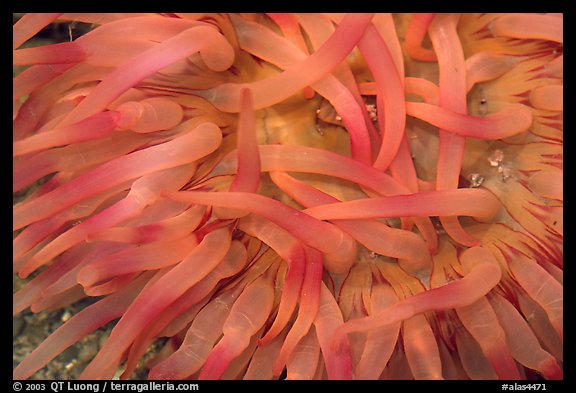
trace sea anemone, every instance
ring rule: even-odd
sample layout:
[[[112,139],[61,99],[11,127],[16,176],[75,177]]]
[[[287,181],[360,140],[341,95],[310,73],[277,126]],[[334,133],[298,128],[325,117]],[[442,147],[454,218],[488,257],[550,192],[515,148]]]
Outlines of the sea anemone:
[[[26,68],[14,78],[13,175],[13,270],[28,281],[14,296],[13,312],[55,310],[88,298],[93,301],[66,321],[14,368],[14,379],[26,379],[92,331],[116,320],[108,339],[78,377],[88,379],[130,378],[149,345],[160,342],[165,346],[148,365],[150,379],[563,379],[563,134],[563,16],[559,14],[26,14],[13,25],[13,61]],[[21,47],[48,25],[84,24],[88,31],[76,39],[48,45]]]

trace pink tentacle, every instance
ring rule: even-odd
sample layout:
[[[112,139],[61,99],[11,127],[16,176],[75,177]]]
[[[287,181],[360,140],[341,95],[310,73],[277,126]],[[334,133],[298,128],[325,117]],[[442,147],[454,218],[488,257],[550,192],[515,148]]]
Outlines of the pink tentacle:
[[[563,22],[553,15],[527,14],[508,14],[500,17],[493,21],[489,27],[492,33],[496,36],[500,36],[524,39],[540,39],[563,43]]]
[[[532,125],[532,115],[530,110],[524,104],[512,104],[506,107],[499,112],[482,117],[471,116],[457,113],[444,108],[425,103],[407,102],[406,105],[407,114],[416,117],[453,134],[458,137],[470,137],[478,139],[493,140],[501,139],[516,135],[526,131]]]
[[[106,136],[113,132],[119,121],[121,116],[118,112],[112,111],[107,111],[96,114],[70,126],[43,132],[15,142],[13,145],[13,156],[15,157],[58,146],[71,144],[99,138]]]
[[[521,254],[517,254],[510,258],[509,267],[514,277],[518,282],[526,291],[546,312],[551,322],[559,336],[563,339],[563,286],[557,281],[543,268],[532,259]]]
[[[259,346],[265,346],[279,334],[288,322],[296,306],[302,283],[304,279],[306,266],[306,256],[302,244],[286,231],[272,223],[260,217],[253,215],[249,215],[240,220],[239,224],[239,228],[245,232],[261,240],[272,248],[288,265],[288,270],[285,280],[276,317],[272,325],[266,333],[259,341]]]
[[[314,324],[317,336],[321,349],[327,373],[329,379],[343,380],[348,379],[352,379],[352,359],[348,339],[344,336],[344,342],[339,350],[335,350],[331,344],[333,336],[338,328],[344,324],[341,312],[333,295],[323,282],[321,285],[320,302],[317,315]]]
[[[204,300],[211,300],[207,298],[221,280],[238,273],[247,263],[247,250],[239,241],[233,240],[228,252],[219,265],[203,279],[191,288],[171,304],[149,325],[147,330],[138,336],[131,347],[121,380],[130,376],[152,341],[155,337],[164,336],[171,337],[175,336],[189,324],[189,320],[197,315],[199,310],[204,306]],[[162,375],[171,376],[169,363],[163,372],[158,371],[158,378]],[[238,296],[239,291],[232,291],[232,300]],[[216,337],[206,353],[210,350],[218,337]]]
[[[175,352],[152,368],[148,376],[151,379],[183,379],[188,377],[200,369],[205,361],[222,332],[222,328],[227,318],[230,313],[230,309],[240,292],[240,288],[233,291],[227,292],[217,297],[206,305],[197,315],[189,329],[187,330],[185,338],[180,346]]]
[[[135,248],[131,248],[112,255],[89,264],[84,267],[78,272],[77,279],[79,284],[85,287],[90,287],[120,275],[148,270],[156,270],[180,262],[197,244],[196,237],[194,235],[173,241],[161,241]]]
[[[29,13],[23,16],[13,25],[13,51],[22,45],[22,44],[35,35],[45,27],[62,15],[61,13]]]
[[[552,355],[543,350],[536,336],[526,321],[515,307],[507,300],[503,297],[493,292],[489,297],[490,302],[506,335],[506,341],[512,355],[517,361],[526,367],[536,370],[542,374],[547,379],[563,379],[563,372],[556,360]]]
[[[119,317],[125,311],[141,289],[148,277],[144,277],[134,281],[127,287],[123,290],[115,294],[105,298],[87,307],[75,315],[63,325],[54,332],[35,349],[13,370],[13,379],[27,379],[34,373],[67,348],[94,330]]]
[[[437,60],[435,52],[432,50],[422,47],[422,43],[426,35],[429,26],[436,15],[433,13],[413,13],[405,34],[405,38],[404,47],[409,56],[416,60],[430,62]]]
[[[82,61],[86,58],[86,53],[81,47],[81,46],[74,42],[67,42],[61,43],[30,48],[18,49],[13,51],[13,65],[38,65],[61,64],[78,63]]]
[[[285,380],[309,380],[313,379],[320,359],[320,348],[314,327],[311,327],[307,334],[306,334],[296,346],[291,356],[286,365],[287,375]]]
[[[383,138],[379,152],[373,167],[383,171],[388,167],[398,152],[404,133],[406,117],[406,109],[404,105],[404,91],[401,80],[391,55],[387,46],[378,32],[373,26],[369,26],[362,38],[358,43],[358,47],[364,56],[374,76],[378,91],[377,100],[379,101],[378,110],[383,112],[377,117]]]
[[[28,261],[19,273],[23,278],[65,250],[83,241],[89,233],[116,225],[140,214],[146,206],[153,204],[159,197],[160,192],[165,189],[177,190],[188,181],[190,174],[194,172],[195,167],[192,163],[175,169],[161,171],[146,175],[134,182],[130,191],[126,198],[94,215],[85,221],[63,233]]]
[[[58,188],[31,201],[24,202],[16,205],[13,210],[14,229],[18,229],[65,209],[81,201],[122,182],[157,171],[182,165],[192,162],[212,152],[219,146],[222,137],[220,129],[212,123],[203,123],[189,132],[166,143],[145,149],[117,158],[81,175]],[[168,154],[171,160],[165,159]]]
[[[419,380],[426,379],[439,380],[444,379],[442,375],[442,367],[438,345],[433,331],[424,315],[418,314],[408,319],[403,322],[402,334],[404,342],[404,349],[408,363],[414,379]]]
[[[501,209],[500,201],[490,192],[482,189],[453,189],[455,190],[433,191],[423,192],[414,194],[361,199],[352,201],[321,205],[303,210],[306,214],[321,220],[351,219],[380,217],[433,216],[451,216],[466,215],[484,219],[488,219],[496,215]]]
[[[460,114],[467,114],[466,99],[466,70],[464,54],[457,32],[457,25],[460,15],[453,15],[439,14],[430,25],[429,32],[431,41],[438,58],[439,70],[439,98],[440,106]],[[458,180],[461,169],[464,152],[465,140],[462,136],[449,132],[445,128],[441,128],[440,133],[436,185],[437,190],[454,189],[458,187]],[[440,220],[448,235],[458,242],[467,246],[479,246],[479,241],[468,234],[461,226],[457,218],[447,217],[441,217]]]
[[[159,314],[171,303],[183,294],[192,286],[203,278],[216,267],[228,251],[231,241],[228,228],[223,228],[207,234],[198,246],[181,262],[164,275],[154,284],[141,293],[138,298],[134,301],[113,330],[109,338],[96,356],[79,377],[85,379],[109,378],[109,370],[114,370],[119,363],[122,354],[129,346],[137,335]],[[187,280],[181,280],[180,277],[187,277]]]
[[[249,345],[251,337],[261,328],[268,318],[273,305],[274,291],[271,278],[261,277],[246,287],[232,307],[222,329],[223,337],[212,350],[202,368],[199,379],[219,379],[224,373],[227,367],[234,358],[241,354],[244,349]]]
[[[279,375],[301,339],[306,335],[312,325],[317,313],[320,299],[320,285],[322,278],[322,255],[317,251],[309,247],[305,247],[306,257],[306,270],[301,292],[298,316],[292,327],[285,338],[284,343],[273,368],[274,375]]]
[[[499,323],[496,315],[490,304],[486,298],[482,298],[467,306],[456,308],[456,313],[464,326],[479,344],[483,352],[492,365],[499,378],[507,380],[512,379],[521,379],[515,363],[505,341],[505,334]]]
[[[368,332],[363,352],[357,365],[354,374],[356,379],[365,380],[374,380],[379,378],[391,357],[397,342],[400,330],[401,323],[397,322]],[[387,307],[391,306],[399,300],[391,286],[387,284],[373,285],[370,299],[371,309],[371,315],[382,311]]]
[[[156,223],[138,226],[116,227],[99,230],[93,232],[87,235],[86,242],[103,241],[108,241],[137,244],[148,243],[160,240],[174,240],[184,236],[190,233],[198,228],[202,221],[206,210],[204,206],[194,206],[175,216]]]

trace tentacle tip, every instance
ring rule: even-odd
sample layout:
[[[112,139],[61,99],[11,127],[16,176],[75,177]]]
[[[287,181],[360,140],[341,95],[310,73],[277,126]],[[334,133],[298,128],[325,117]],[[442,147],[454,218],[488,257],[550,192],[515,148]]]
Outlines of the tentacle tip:
[[[78,285],[79,284],[85,288],[89,287],[94,285],[97,279],[97,274],[94,268],[89,266],[87,266],[83,268],[77,273],[76,281],[77,279]]]
[[[14,369],[13,374],[13,380],[24,380],[28,378],[30,376],[24,371],[23,371],[21,366],[19,365]]]
[[[25,279],[35,270],[29,266],[32,259],[18,272],[18,276],[22,279]]]

